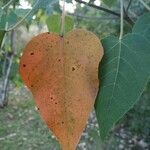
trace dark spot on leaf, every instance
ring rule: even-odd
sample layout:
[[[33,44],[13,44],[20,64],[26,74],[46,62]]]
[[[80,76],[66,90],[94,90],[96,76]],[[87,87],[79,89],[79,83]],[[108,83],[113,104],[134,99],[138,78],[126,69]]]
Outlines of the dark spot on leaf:
[[[75,69],[76,68],[72,67],[72,71],[75,71]]]
[[[26,67],[26,64],[23,64],[23,67]]]
[[[62,123],[63,124],[64,124],[63,120]]]
[[[30,55],[34,55],[33,51],[32,53],[31,51]]]
[[[54,103],[57,105],[57,102]]]
[[[59,63],[61,60],[62,59],[58,59]]]
[[[30,86],[33,87],[33,85]]]
[[[69,41],[67,41],[67,44],[69,44]]]
[[[52,99],[53,99],[53,97],[49,97]]]
[[[50,34],[50,32],[46,32],[49,34]]]
[[[40,108],[37,108],[37,110],[40,110]]]

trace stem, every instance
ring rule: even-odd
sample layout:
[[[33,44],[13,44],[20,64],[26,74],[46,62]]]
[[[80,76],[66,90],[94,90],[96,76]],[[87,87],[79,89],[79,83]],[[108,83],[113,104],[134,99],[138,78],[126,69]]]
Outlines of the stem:
[[[8,32],[16,28],[20,25],[21,25],[24,20],[29,16],[37,4],[38,4],[39,0],[37,0],[32,9],[19,21],[13,26],[6,30]]]
[[[84,1],[79,0],[75,0],[76,2],[81,3],[93,8],[103,11],[116,16],[119,17],[122,15],[116,12],[103,7],[94,5],[90,3],[88,3]],[[133,26],[134,24],[132,21],[132,19],[131,21],[129,17],[124,17],[126,16],[122,17],[130,24]]]
[[[94,8],[98,9],[103,11],[114,15],[120,17],[120,14],[118,13],[103,7],[94,5],[90,3],[88,3],[84,1],[79,0],[75,0],[76,2],[81,3]]]
[[[144,7],[149,11],[150,11],[150,7],[142,0],[139,0],[140,3],[143,4]]]
[[[9,77],[10,72],[12,65],[14,56],[12,55],[9,59],[9,63],[8,67],[4,81],[3,85],[2,98],[1,100],[2,104],[0,102],[0,107],[3,107],[7,105],[8,101],[6,97],[8,87]]]
[[[5,75],[6,71],[5,73],[7,62],[7,53],[4,53],[4,60],[2,70],[2,76],[6,76]]]
[[[4,78],[5,75],[7,62],[7,52],[7,51],[3,53],[5,54],[3,54],[5,58],[4,59],[2,71],[2,75]],[[2,50],[4,46],[6,39],[6,32],[3,37],[2,42],[0,46],[0,50]],[[7,30],[8,26],[8,22],[6,22],[5,27],[5,32]],[[5,51],[5,50],[4,49],[4,51]]]
[[[3,71],[4,75],[3,73],[4,80],[3,82],[3,86],[0,102],[0,107],[4,108],[2,107],[7,106],[8,102],[7,95],[9,80],[10,72],[12,67],[13,61],[14,58],[17,52],[15,40],[16,38],[16,34],[14,30],[12,30],[11,33],[10,37],[11,43],[11,52],[9,57],[8,58],[8,66],[5,74],[5,69],[4,71],[3,69],[4,73]],[[8,25],[8,21],[7,23],[6,21],[5,30],[7,30]],[[15,9],[15,5],[14,4],[13,9]],[[6,64],[3,65],[5,65],[4,68],[4,69],[6,68]],[[7,63],[7,58],[6,59],[6,63]],[[6,56],[7,57],[7,53]]]
[[[126,19],[127,17],[131,25],[135,25],[134,24],[133,20],[129,17],[127,12],[125,8],[123,7],[124,12],[124,16]]]
[[[62,10],[61,23],[61,28],[60,35],[63,36],[65,31],[65,0],[63,0],[63,6]]]
[[[123,32],[124,22],[123,23],[124,14],[123,5],[124,7],[123,2],[123,0],[120,0],[120,15],[121,13],[120,22],[120,33],[119,40],[121,40],[123,36]]]
[[[10,0],[9,2],[2,7],[2,9],[6,9],[14,0]]]
[[[3,107],[7,105],[8,103],[8,101],[6,97],[8,89],[9,77],[13,62],[14,56],[16,55],[16,51],[15,36],[15,32],[13,29],[11,32],[11,52],[8,63],[8,66],[5,77],[4,78],[3,86],[0,103],[0,107]]]

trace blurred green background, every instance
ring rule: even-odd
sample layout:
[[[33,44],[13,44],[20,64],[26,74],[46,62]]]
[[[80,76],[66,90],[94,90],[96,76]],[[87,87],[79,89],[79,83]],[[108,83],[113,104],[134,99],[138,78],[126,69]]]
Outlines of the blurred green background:
[[[4,81],[8,80],[6,91],[5,100],[3,108],[0,108],[0,150],[59,150],[60,148],[58,143],[54,136],[47,128],[40,117],[38,111],[37,111],[31,94],[21,81],[18,71],[18,63],[24,47],[29,40],[34,36],[40,33],[50,31],[60,33],[60,24],[62,1],[46,0],[41,0],[37,1],[31,0],[16,0],[12,1],[6,0],[0,0],[0,41],[3,39],[0,50],[0,101],[2,98],[4,87]],[[85,130],[77,147],[78,150],[98,150],[102,149],[111,150],[150,150],[150,85],[149,83],[137,104],[123,117],[111,131],[105,142],[102,145],[99,134],[97,121],[94,110],[91,114]],[[76,2],[71,0],[68,0],[66,4],[66,9],[67,13],[65,27],[65,33],[73,28],[82,28],[93,32],[101,39],[111,34],[115,35],[119,35],[119,26],[120,22],[119,17],[110,14]],[[134,23],[138,17],[148,11],[146,7],[140,2],[136,0],[132,0],[131,5],[129,0],[125,0],[125,8]],[[117,12],[119,11],[119,5],[117,0],[113,3],[101,2],[98,0],[90,0],[89,4],[100,5]],[[132,25],[125,21],[124,33],[129,33],[132,29]],[[17,22],[22,22],[12,31],[6,32],[4,37],[4,30],[8,30],[15,26]],[[145,2],[150,8],[150,4],[149,0],[145,0]],[[4,9],[3,6],[7,6]],[[130,7],[128,7],[130,3]]]

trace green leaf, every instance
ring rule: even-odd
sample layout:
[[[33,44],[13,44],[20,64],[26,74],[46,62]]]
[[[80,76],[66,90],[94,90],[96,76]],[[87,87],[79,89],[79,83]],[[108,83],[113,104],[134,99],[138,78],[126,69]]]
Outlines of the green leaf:
[[[60,33],[61,25],[61,16],[59,15],[50,15],[47,19],[46,21],[47,25],[49,31],[52,32]],[[71,30],[72,28],[73,30],[74,23],[73,19],[71,17],[67,16],[65,18],[65,32],[67,32]]]
[[[6,14],[4,13],[5,14],[1,13],[0,20],[0,30],[5,30],[6,21],[7,17],[6,19]]]
[[[144,16],[140,18],[135,25],[133,29],[133,33],[137,33],[142,35],[140,36],[143,36],[147,39],[149,40],[150,38],[150,33],[149,35],[150,31],[150,13],[147,13],[143,15]]]
[[[105,4],[109,6],[111,6],[117,1],[115,0],[102,0],[104,3]]]
[[[15,25],[17,22],[17,16],[12,10],[8,15],[6,19],[6,22],[8,22],[8,27],[11,26]]]
[[[136,23],[132,33],[125,35],[121,41],[117,37],[111,36],[106,38],[102,40],[102,42],[105,52],[103,59],[100,65],[100,71],[99,75],[100,81],[100,89],[97,98],[95,106],[96,112],[97,117],[100,128],[100,134],[102,139],[104,140],[108,132],[112,127],[128,110],[132,108],[134,104],[138,101],[149,79],[150,75],[150,44],[148,36],[150,35],[150,24],[147,20],[149,19],[150,13],[148,13],[140,18]],[[143,33],[145,34],[140,34]]]
[[[16,24],[17,20],[17,16],[11,9],[8,13],[7,15],[5,11],[1,11],[0,18],[0,30],[5,30],[6,26],[6,22],[7,23],[7,27],[12,26],[15,24]]]

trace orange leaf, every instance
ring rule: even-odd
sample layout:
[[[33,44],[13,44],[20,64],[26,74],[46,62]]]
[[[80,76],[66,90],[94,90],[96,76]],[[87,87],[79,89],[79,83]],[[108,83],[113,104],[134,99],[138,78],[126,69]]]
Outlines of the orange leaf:
[[[42,117],[47,125],[56,136],[60,142],[62,146],[63,150],[74,150],[76,147],[82,133],[84,129],[88,118],[91,111],[92,111],[96,95],[98,88],[98,65],[103,55],[103,49],[99,40],[95,35],[90,32],[78,29],[75,29],[68,33],[64,37],[60,37],[58,34],[52,33],[44,33],[37,36],[32,39],[26,47],[20,63],[20,73],[25,83],[32,92],[34,96],[37,106]]]

